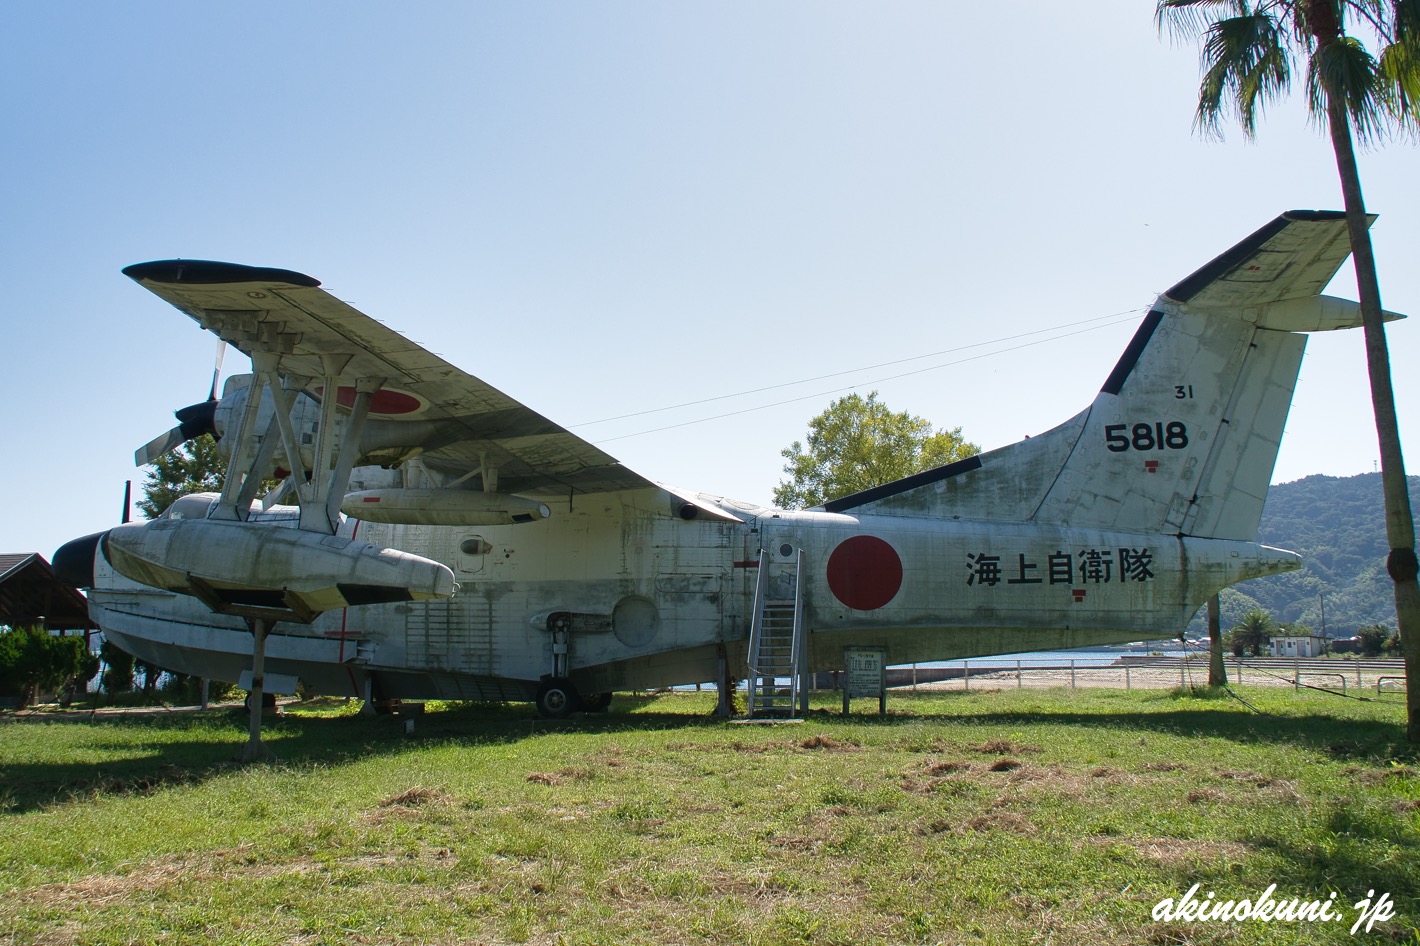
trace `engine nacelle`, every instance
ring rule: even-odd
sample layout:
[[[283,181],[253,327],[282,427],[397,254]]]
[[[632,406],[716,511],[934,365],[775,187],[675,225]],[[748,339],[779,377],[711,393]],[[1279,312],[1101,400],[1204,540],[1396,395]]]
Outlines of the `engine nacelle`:
[[[434,489],[374,489],[347,493],[340,509],[348,516],[371,522],[405,524],[463,526],[498,525],[526,523],[548,518],[552,512],[545,504],[517,496],[472,490]]]
[[[118,572],[139,583],[200,598],[216,611],[308,622],[321,612],[356,605],[451,597],[456,587],[451,569],[439,563],[413,554],[340,537],[276,526],[215,520],[170,518],[119,526],[102,536],[100,550]]]

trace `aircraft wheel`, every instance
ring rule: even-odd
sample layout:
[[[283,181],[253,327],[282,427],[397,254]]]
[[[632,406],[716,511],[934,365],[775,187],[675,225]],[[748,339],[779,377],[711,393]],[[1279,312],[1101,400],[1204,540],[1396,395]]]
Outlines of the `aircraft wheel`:
[[[581,701],[574,686],[568,680],[561,678],[551,678],[543,682],[538,691],[536,702],[539,715],[550,718],[562,718],[569,715],[580,707]]]
[[[262,703],[263,711],[271,710],[276,707],[276,694],[267,692],[263,692]],[[249,691],[244,701],[244,707],[247,713],[250,713],[252,708],[252,695]]]
[[[604,712],[609,708],[613,695],[610,691],[591,695],[582,699],[582,709],[588,712]]]

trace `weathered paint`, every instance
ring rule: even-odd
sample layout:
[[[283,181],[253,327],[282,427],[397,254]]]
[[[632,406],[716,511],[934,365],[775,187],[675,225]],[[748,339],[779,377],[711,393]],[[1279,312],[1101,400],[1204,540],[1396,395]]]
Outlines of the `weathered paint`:
[[[1317,295],[1346,257],[1344,221],[1332,214],[1285,214],[1159,298],[1092,403],[1073,418],[1034,438],[804,511],[770,509],[652,484],[544,419],[300,280],[252,287],[276,271],[197,263],[192,284],[162,284],[178,264],[144,264],[136,277],[234,344],[277,344],[308,377],[323,363],[300,340],[367,339],[352,355],[367,373],[397,367],[403,377],[351,437],[362,463],[404,466],[357,469],[349,484],[401,502],[475,485],[482,497],[410,517],[446,524],[341,520],[335,536],[301,540],[337,557],[322,584],[338,588],[340,549],[401,550],[458,583],[452,597],[339,607],[277,626],[268,643],[267,672],[299,677],[315,692],[402,697],[530,699],[565,647],[568,674],[580,692],[593,693],[712,680],[723,657],[733,675],[742,675],[761,548],[766,551],[773,593],[779,565],[803,557],[807,570],[802,590],[810,669],[841,668],[845,646],[881,646],[894,663],[1129,641],[1175,634],[1210,596],[1233,583],[1300,567],[1297,555],[1256,544],[1258,521],[1309,331],[1356,326],[1355,304]],[[118,644],[143,659],[185,672],[234,681],[250,663],[253,642],[240,613],[218,614],[197,598],[151,586],[179,587],[195,565],[283,594],[302,579],[295,558],[263,565],[255,534],[292,527],[294,517],[275,510],[209,529],[214,537],[239,529],[253,538],[163,557],[161,534],[182,524],[128,526],[122,546],[147,554],[141,569],[89,538],[70,545],[94,558],[91,616]],[[214,415],[219,429],[250,417],[238,447],[256,473],[327,462],[341,451],[341,430],[321,432],[322,407],[307,394],[290,401],[281,437],[299,465],[274,444],[275,403],[248,404],[251,381],[232,378]],[[258,311],[205,306],[255,295],[285,300],[279,325]],[[176,504],[169,519],[210,515],[211,497]],[[516,525],[516,507],[533,499],[548,513]],[[267,380],[280,356],[262,348]]]

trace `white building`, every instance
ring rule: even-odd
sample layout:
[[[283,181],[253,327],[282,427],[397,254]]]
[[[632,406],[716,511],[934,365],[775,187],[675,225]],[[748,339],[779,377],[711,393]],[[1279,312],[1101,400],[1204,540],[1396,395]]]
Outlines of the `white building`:
[[[1271,641],[1271,651],[1273,657],[1317,657],[1323,655],[1326,651],[1326,638],[1315,635],[1308,636],[1274,636]]]

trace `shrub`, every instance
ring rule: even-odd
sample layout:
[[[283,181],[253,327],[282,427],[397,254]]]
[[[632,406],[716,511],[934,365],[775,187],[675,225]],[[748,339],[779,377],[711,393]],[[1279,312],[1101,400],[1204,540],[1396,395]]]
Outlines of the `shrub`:
[[[0,689],[18,695],[21,709],[37,699],[41,691],[51,690],[80,676],[88,662],[89,655],[82,637],[55,636],[40,627],[10,628],[0,633]]]

